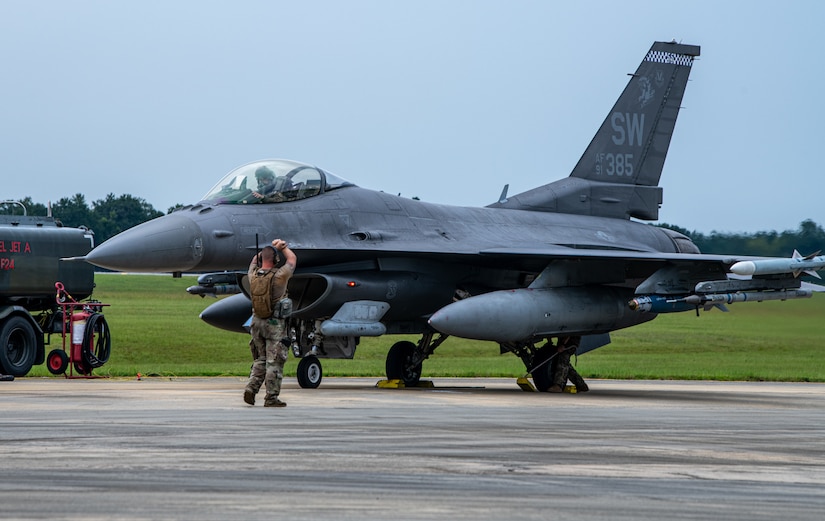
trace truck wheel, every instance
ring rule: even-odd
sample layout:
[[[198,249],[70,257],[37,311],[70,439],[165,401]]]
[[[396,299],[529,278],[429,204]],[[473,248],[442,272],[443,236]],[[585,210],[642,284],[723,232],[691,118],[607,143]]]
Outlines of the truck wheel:
[[[26,319],[19,316],[12,316],[1,325],[0,332],[0,371],[15,376],[24,376],[30,371],[37,354],[37,341],[33,327]]]
[[[54,349],[47,355],[47,367],[50,373],[56,375],[64,374],[69,365],[70,361],[69,356],[61,349]]]

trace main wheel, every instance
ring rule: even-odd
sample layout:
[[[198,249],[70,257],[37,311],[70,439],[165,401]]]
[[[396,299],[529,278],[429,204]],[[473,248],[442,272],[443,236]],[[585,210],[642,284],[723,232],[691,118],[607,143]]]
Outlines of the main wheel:
[[[64,374],[66,370],[69,366],[70,360],[69,356],[61,349],[54,349],[47,355],[47,367],[50,373],[56,375]]]
[[[321,364],[318,358],[315,356],[310,355],[302,358],[298,365],[297,374],[298,382],[301,388],[317,388],[320,384],[323,376]]]
[[[0,332],[0,371],[15,376],[24,376],[29,372],[36,358],[38,344],[34,329],[30,322],[21,316],[12,316],[1,325]]]
[[[414,364],[415,344],[408,341],[399,341],[391,347],[387,355],[386,362],[386,374],[388,380],[403,380],[405,386],[412,387],[417,386],[420,380],[422,371],[422,363]]]

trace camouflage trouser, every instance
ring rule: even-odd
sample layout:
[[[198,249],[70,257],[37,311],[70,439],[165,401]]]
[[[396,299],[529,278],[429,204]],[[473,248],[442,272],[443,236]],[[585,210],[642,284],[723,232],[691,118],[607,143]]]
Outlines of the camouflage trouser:
[[[266,401],[273,401],[279,396],[283,374],[284,364],[288,358],[288,346],[280,342],[284,337],[284,321],[279,319],[262,319],[253,316],[250,332],[252,337],[249,343],[253,359],[250,375],[246,388],[254,394],[258,392],[264,382],[266,387]]]
[[[572,365],[570,361],[571,355],[570,351],[563,350],[557,354],[553,362],[553,367],[552,371],[553,377],[552,385],[557,385],[564,389],[568,379],[578,388],[585,388],[587,387],[583,379]]]

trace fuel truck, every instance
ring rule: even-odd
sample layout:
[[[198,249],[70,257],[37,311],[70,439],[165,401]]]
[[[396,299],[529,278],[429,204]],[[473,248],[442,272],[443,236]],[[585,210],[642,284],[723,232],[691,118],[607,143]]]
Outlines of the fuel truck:
[[[73,372],[88,375],[108,359],[109,332],[101,313],[99,303],[86,304],[81,301],[90,297],[94,287],[94,266],[82,261],[60,260],[85,255],[95,246],[93,232],[86,228],[67,228],[51,216],[27,216],[25,207],[20,202],[3,202],[8,209],[12,205],[22,206],[24,215],[0,215],[0,375],[24,376],[35,366],[48,361],[48,370],[54,374],[63,374],[72,363]],[[46,349],[55,333],[62,343],[46,355]],[[73,330],[72,349],[67,350],[67,341]],[[96,332],[99,338],[92,340]]]

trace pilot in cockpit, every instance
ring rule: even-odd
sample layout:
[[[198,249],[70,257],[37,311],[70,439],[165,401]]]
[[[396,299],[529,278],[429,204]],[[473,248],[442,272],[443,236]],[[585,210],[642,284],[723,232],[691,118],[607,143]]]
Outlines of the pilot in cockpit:
[[[265,203],[274,202],[280,202],[284,201],[284,197],[279,188],[274,174],[272,170],[266,166],[262,166],[255,170],[255,176],[257,183],[257,189],[252,192],[253,196]]]

